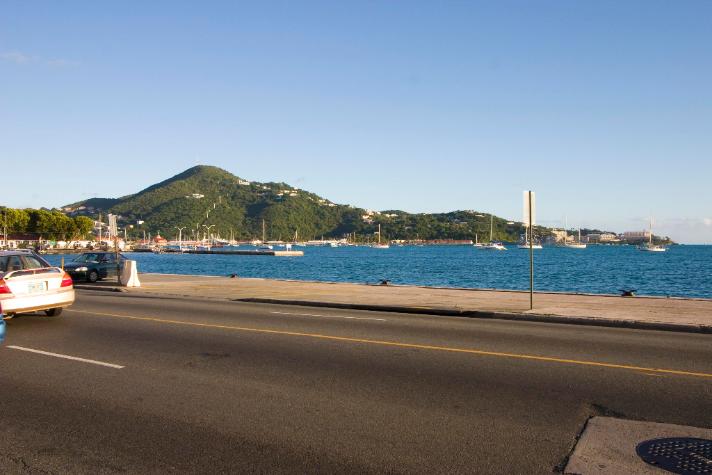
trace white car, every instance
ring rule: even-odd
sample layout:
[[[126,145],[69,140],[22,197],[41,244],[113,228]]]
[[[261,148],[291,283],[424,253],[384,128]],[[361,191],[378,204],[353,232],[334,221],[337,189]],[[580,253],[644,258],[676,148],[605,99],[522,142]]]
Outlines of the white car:
[[[71,305],[75,299],[75,293],[71,276],[58,267],[53,267],[40,256],[32,251],[20,250],[0,251],[0,305],[5,315],[11,315],[39,311],[44,311],[47,316],[59,316],[63,309]]]

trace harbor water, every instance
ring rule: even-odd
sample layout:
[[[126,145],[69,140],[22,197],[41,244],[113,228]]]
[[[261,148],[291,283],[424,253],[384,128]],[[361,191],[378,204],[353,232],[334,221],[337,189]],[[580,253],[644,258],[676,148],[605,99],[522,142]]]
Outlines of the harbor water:
[[[242,277],[362,283],[376,283],[383,279],[399,284],[451,287],[525,290],[529,289],[529,266],[528,251],[510,245],[508,251],[487,251],[468,246],[393,246],[389,249],[377,249],[366,247],[307,247],[303,257],[126,253],[126,257],[138,261],[139,272],[226,276],[232,274]],[[622,289],[636,289],[639,295],[712,298],[712,246],[673,246],[663,253],[640,252],[635,246],[590,246],[586,249],[550,247],[535,251],[535,290],[609,294],[617,294]],[[46,256],[55,266],[60,263],[61,255]],[[71,260],[74,255],[66,255],[64,259]]]

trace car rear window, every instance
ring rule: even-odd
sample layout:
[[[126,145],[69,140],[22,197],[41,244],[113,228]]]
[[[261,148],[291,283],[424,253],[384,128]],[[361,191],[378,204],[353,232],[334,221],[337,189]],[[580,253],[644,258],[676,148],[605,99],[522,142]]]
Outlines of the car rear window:
[[[24,262],[24,269],[35,269],[47,267],[45,264],[33,256],[27,255],[21,257]]]
[[[9,256],[0,256],[0,272],[4,273],[23,269],[23,266],[19,256],[15,255],[11,255]]]

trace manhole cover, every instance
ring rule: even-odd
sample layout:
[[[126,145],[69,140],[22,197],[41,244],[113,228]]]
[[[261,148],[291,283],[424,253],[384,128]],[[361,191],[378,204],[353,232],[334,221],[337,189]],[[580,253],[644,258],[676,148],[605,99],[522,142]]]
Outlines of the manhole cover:
[[[712,440],[693,438],[663,438],[644,441],[637,446],[636,451],[639,457],[647,463],[670,472],[683,475],[712,474]]]

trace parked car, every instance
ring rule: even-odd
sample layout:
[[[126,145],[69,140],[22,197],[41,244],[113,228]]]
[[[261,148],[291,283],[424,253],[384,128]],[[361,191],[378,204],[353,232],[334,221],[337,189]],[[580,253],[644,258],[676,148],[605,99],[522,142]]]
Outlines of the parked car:
[[[4,313],[8,315],[38,311],[44,311],[47,316],[59,316],[63,309],[71,305],[76,299],[71,276],[58,267],[52,266],[35,252],[27,250],[14,250],[12,251],[0,251],[0,304]]]
[[[110,277],[117,278],[117,267],[116,254],[113,252],[86,252],[79,255],[74,259],[65,265],[64,268],[71,276],[76,281],[82,281],[93,282]],[[123,255],[119,255],[119,266],[123,266],[126,259]]]

